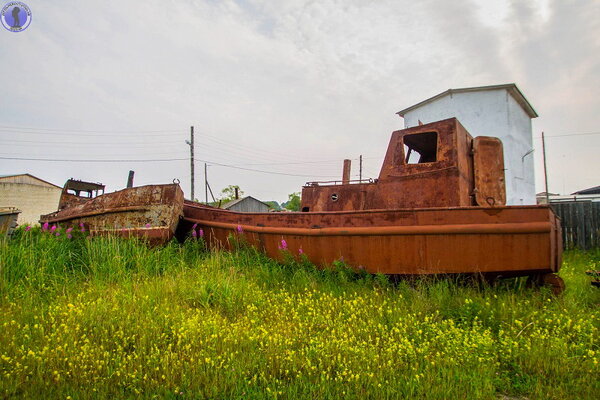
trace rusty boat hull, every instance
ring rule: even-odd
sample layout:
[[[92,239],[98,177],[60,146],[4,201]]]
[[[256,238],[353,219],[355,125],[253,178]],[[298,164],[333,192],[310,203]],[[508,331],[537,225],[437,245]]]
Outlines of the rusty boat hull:
[[[92,236],[112,234],[128,238],[135,237],[147,240],[153,245],[164,244],[173,238],[178,224],[183,214],[183,203],[184,195],[178,184],[168,184],[164,185],[151,185],[129,188],[111,193],[101,195],[86,201],[40,217],[40,223],[57,224],[63,227],[74,227],[78,230],[81,223]]]
[[[180,227],[182,232],[189,232],[194,223],[204,231],[205,239],[211,248],[232,248],[231,238],[241,234],[246,242],[265,252],[271,259],[284,260],[287,252],[296,258],[305,257],[317,266],[326,267],[340,259],[350,267],[370,272],[394,275],[476,274],[494,277],[504,277],[547,274],[557,272],[561,263],[561,237],[559,220],[548,206],[466,207],[324,212],[241,213],[213,208],[185,200],[184,217]]]

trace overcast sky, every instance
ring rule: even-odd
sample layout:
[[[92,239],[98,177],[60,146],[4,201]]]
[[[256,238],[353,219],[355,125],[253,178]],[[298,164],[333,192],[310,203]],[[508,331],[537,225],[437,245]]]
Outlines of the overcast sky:
[[[81,160],[173,160],[146,162],[53,162],[0,159],[0,174],[30,173],[61,186],[69,178],[104,182],[109,191],[124,188],[130,168],[136,171],[135,184],[166,183],[178,178],[189,197],[189,126],[196,126],[196,198],[204,199],[204,161],[208,162],[208,179],[215,193],[233,183],[258,199],[283,201],[307,181],[341,179],[343,158],[353,158],[353,175],[358,176],[358,156],[364,155],[364,177],[377,177],[391,131],[403,128],[403,120],[394,113],[446,89],[515,82],[541,116],[533,122],[537,191],[543,191],[540,131],[547,133],[549,190],[563,194],[600,184],[600,1],[531,0],[525,1],[460,0],[446,1],[285,0],[193,1],[27,1],[34,18],[28,30],[18,33],[0,30],[0,70],[2,93],[0,108],[0,157]]]

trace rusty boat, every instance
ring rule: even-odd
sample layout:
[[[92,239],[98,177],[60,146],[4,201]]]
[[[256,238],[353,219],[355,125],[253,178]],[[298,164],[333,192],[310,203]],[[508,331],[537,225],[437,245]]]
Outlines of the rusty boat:
[[[73,227],[78,229],[82,226],[91,236],[113,234],[127,238],[132,237],[143,238],[153,245],[158,245],[166,243],[174,237],[175,231],[183,214],[183,202],[184,196],[179,184],[150,185],[128,188],[111,193],[104,193],[104,185],[71,179],[65,183],[61,194],[57,211],[40,217],[40,223],[57,224],[64,228]]]
[[[302,189],[301,212],[240,213],[220,209],[185,200],[179,232],[183,237],[194,228],[203,230],[206,242],[213,248],[230,248],[235,235],[243,235],[245,241],[263,251],[271,258],[283,260],[286,252],[296,257],[305,257],[317,266],[326,267],[339,260],[351,267],[374,273],[394,275],[476,274],[491,278],[521,276],[530,276],[537,282],[551,284],[558,293],[565,286],[556,274],[561,264],[562,245],[560,221],[548,205],[506,206],[502,141],[496,138],[481,136],[473,138],[456,118],[452,118],[393,132],[378,179],[351,182],[349,161],[345,162],[342,181],[309,182]]]

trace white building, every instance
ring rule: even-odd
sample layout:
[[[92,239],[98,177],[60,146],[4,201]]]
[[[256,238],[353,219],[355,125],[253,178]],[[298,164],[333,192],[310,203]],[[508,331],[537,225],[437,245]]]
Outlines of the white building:
[[[30,224],[37,224],[42,214],[47,214],[57,210],[60,197],[62,192],[62,188],[29,174],[12,175],[0,176],[0,207],[13,207],[18,208],[21,212],[17,220],[19,225]]]
[[[456,117],[472,136],[493,136],[502,139],[504,149],[507,205],[536,204],[536,197],[534,175],[532,132],[532,118],[539,117],[535,110],[515,84],[499,85],[453,89],[448,90],[398,112],[399,116],[403,117],[406,128],[416,126],[419,122],[426,123]]]

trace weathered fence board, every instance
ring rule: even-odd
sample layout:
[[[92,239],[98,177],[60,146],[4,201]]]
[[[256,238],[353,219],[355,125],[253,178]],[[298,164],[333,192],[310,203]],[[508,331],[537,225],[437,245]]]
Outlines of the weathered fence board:
[[[565,249],[577,248],[584,249],[588,249],[596,247],[600,247],[600,202],[582,201],[577,202],[561,202],[551,203],[552,207],[560,218],[562,226],[563,242]]]

